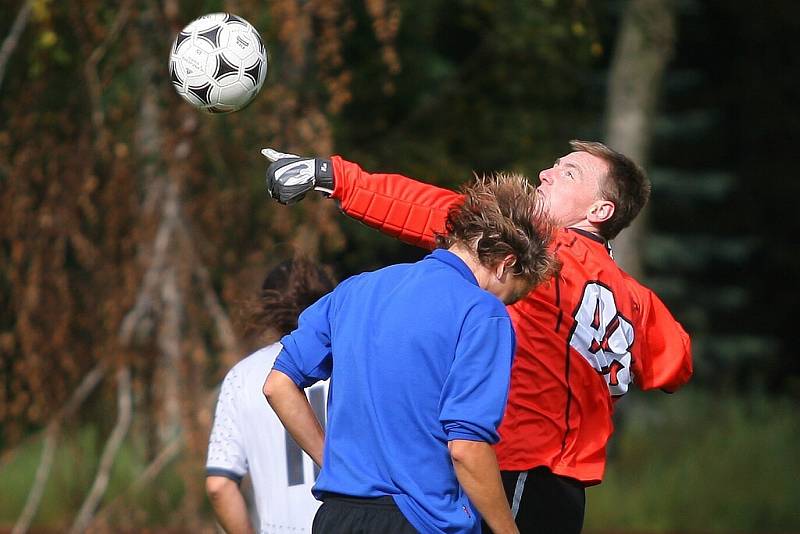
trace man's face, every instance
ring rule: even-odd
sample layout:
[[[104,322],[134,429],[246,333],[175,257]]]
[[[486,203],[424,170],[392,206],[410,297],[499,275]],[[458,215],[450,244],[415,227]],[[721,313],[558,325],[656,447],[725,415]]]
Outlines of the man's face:
[[[587,152],[572,152],[558,159],[552,167],[541,171],[539,177],[541,182],[538,191],[545,203],[545,211],[562,227],[576,226],[585,221],[593,204],[600,199],[600,185],[603,178],[609,172],[608,164],[602,159]]]

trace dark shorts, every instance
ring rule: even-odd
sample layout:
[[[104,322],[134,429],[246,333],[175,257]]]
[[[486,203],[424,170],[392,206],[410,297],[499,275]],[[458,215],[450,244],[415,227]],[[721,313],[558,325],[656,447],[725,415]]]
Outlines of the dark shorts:
[[[501,475],[506,495],[517,525],[521,534],[535,533],[556,534],[579,534],[583,526],[585,507],[585,486],[580,482],[570,478],[556,475],[543,466],[526,471],[502,471]],[[491,532],[484,524],[482,532]]]
[[[554,474],[543,466],[528,471],[522,472],[505,471],[501,473],[506,494],[520,532],[544,532],[564,534],[576,534],[582,531],[585,508],[585,487],[580,481]]]
[[[312,528],[312,534],[416,534],[417,530],[410,524],[395,503],[392,497],[364,498],[359,498],[325,492],[322,497],[323,503],[315,515]]]

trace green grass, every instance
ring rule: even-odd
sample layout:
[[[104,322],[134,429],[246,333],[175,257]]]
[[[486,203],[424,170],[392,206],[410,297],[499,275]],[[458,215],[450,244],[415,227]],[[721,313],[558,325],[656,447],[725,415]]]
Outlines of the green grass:
[[[605,482],[587,490],[586,531],[654,533],[769,532],[800,532],[800,419],[794,413],[796,401],[767,399],[763,396],[736,397],[718,396],[689,390],[672,396],[655,393],[629,395],[617,409],[624,416],[614,437]],[[34,526],[56,528],[70,525],[92,483],[105,436],[89,426],[60,440],[50,478]],[[202,485],[202,457],[177,460],[143,491],[126,499],[126,510],[113,520],[129,528],[177,526],[176,513],[186,492],[179,462],[183,464],[183,476]],[[19,515],[30,488],[41,453],[40,441],[20,449],[10,464],[0,469],[0,525],[11,525]],[[131,434],[117,457],[104,503],[123,492],[145,467],[143,448],[136,434]],[[213,524],[207,506],[197,511],[208,524]],[[186,475],[186,465],[198,474]]]
[[[587,489],[587,530],[671,532],[800,532],[800,420],[795,413],[795,403],[788,400],[769,400],[761,395],[745,397],[719,396],[687,391],[671,396],[655,394],[639,395],[622,400],[623,419],[617,434],[603,485]]]
[[[62,437],[58,445],[49,479],[33,524],[37,526],[62,527],[70,525],[88,492],[94,479],[105,436],[100,436],[94,427],[84,427],[75,435]],[[0,470],[0,525],[12,525],[18,517],[25,503],[39,463],[42,447],[41,441],[37,441],[16,452],[11,462]],[[168,519],[178,507],[184,494],[183,483],[174,466],[170,466],[147,488],[138,494],[128,498],[129,507],[136,511],[134,520],[141,524],[168,524]],[[105,497],[101,504],[106,503],[128,488],[145,466],[141,447],[132,445],[129,439],[120,450],[115,460]]]

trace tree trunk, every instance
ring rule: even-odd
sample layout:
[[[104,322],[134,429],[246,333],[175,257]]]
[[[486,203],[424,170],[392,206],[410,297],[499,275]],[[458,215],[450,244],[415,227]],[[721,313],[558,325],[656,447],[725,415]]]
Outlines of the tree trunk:
[[[89,395],[101,381],[106,372],[106,366],[98,365],[87,374],[64,406],[51,420],[48,424],[44,435],[41,459],[35,475],[34,481],[24,507],[10,534],[26,534],[41,502],[44,491],[51,472],[52,465],[64,420],[73,416]]]
[[[116,423],[102,452],[96,476],[89,493],[83,503],[70,530],[70,534],[79,534],[85,531],[91,521],[96,509],[107,489],[114,461],[121,447],[130,426],[132,417],[132,393],[130,371],[127,367],[123,367],[117,372],[118,390],[118,413]]]
[[[618,40],[611,65],[606,110],[605,139],[609,146],[627,155],[646,169],[657,103],[665,67],[672,56],[675,38],[675,0],[630,0],[623,15]],[[624,230],[614,242],[614,253],[618,263],[633,276],[642,275],[642,264],[640,250],[646,230],[646,213],[642,212],[628,229]]]
[[[7,63],[16,48],[17,44],[27,25],[33,5],[33,0],[25,0],[19,10],[9,33],[0,47],[0,86],[1,88],[5,74]]]

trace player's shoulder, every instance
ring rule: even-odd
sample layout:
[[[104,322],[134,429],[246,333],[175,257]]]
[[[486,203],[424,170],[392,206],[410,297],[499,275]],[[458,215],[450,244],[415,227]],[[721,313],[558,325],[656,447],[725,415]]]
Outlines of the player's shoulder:
[[[394,264],[374,270],[366,271],[349,276],[339,283],[333,293],[339,293],[344,292],[355,286],[376,281],[374,280],[390,276],[400,271],[405,264]]]
[[[256,373],[270,370],[283,347],[279,341],[261,348],[257,350],[241,360],[230,369],[227,374],[225,380],[242,381]]]
[[[593,256],[600,259],[613,261],[611,257],[609,244],[605,239],[594,233],[578,228],[560,228],[555,231],[553,242],[553,246],[558,251],[562,253],[567,252],[574,254],[581,254]]]
[[[613,258],[606,242],[601,238],[591,233],[576,229],[570,228],[568,229],[559,229],[554,240],[554,250],[557,257],[562,263],[560,274],[561,279],[580,278],[595,280],[600,280],[615,285],[618,281],[621,285],[621,275],[622,271]]]
[[[398,263],[375,270],[363,272],[349,277],[339,284],[333,293],[339,295],[346,294],[352,291],[359,291],[364,289],[373,290],[377,287],[383,287],[387,284],[395,284],[400,282],[406,275],[414,264],[410,263]]]
[[[489,316],[494,317],[510,318],[507,307],[499,298],[485,290],[480,290],[481,295],[477,297],[477,303],[481,310],[486,312]]]
[[[487,318],[499,318],[511,320],[506,306],[498,297],[474,284],[462,284],[458,294],[457,306],[461,306],[460,310],[463,317],[468,321],[483,320]]]
[[[645,309],[649,308],[651,300],[660,301],[660,299],[654,292],[654,291],[640,282],[632,276],[624,271],[621,271],[623,280],[629,293],[631,294],[631,298],[637,303],[640,308]]]
[[[479,286],[474,274],[463,260],[450,252],[438,249],[414,265],[421,270],[425,277],[425,285],[429,287],[433,293],[439,295],[450,305],[467,313],[472,314],[476,313],[483,317],[488,316],[508,317],[506,306],[493,294]]]

